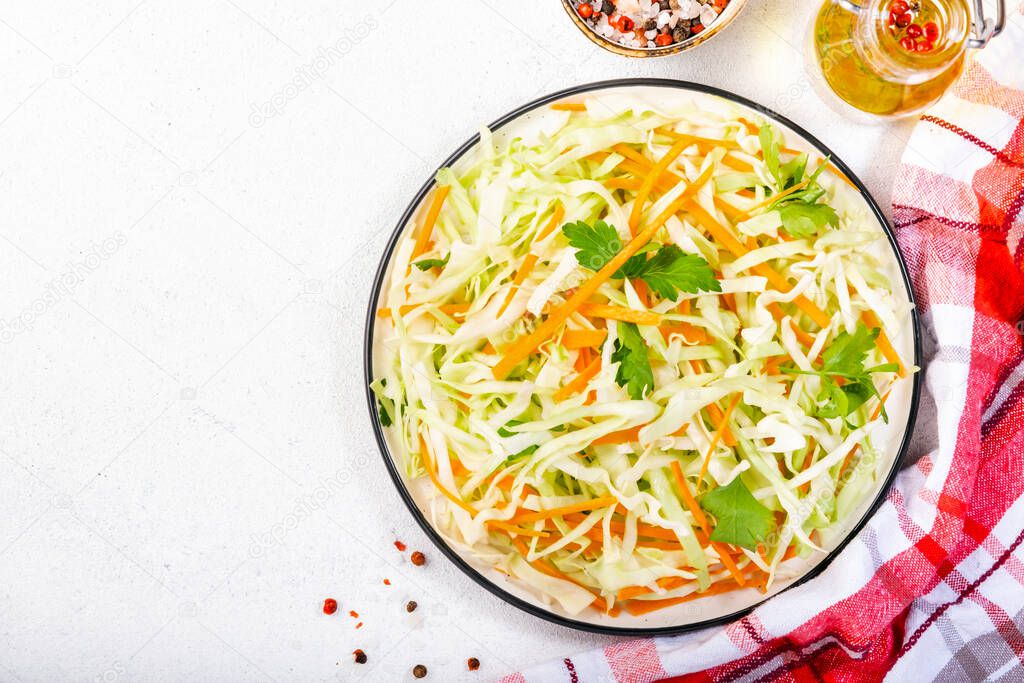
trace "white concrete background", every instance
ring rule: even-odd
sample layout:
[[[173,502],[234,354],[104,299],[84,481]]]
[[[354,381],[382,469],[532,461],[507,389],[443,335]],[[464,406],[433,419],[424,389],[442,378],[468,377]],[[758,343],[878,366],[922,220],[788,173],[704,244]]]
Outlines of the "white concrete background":
[[[0,2],[0,531],[0,681],[319,680],[410,680],[413,664],[427,664],[433,680],[478,680],[611,641],[550,625],[509,608],[448,565],[425,541],[391,487],[372,440],[361,380],[362,323],[370,280],[387,235],[417,187],[443,158],[482,124],[541,94],[584,82],[627,76],[661,76],[718,85],[777,109],[819,136],[858,171],[884,207],[910,125],[855,126],[825,107],[807,85],[801,48],[812,5],[754,0],[724,34],[689,54],[660,60],[628,60],[600,51],[576,32],[556,0],[415,2],[220,0],[78,2]],[[397,538],[428,552],[430,564],[416,569],[391,544]],[[327,595],[342,605],[332,618],[320,613]],[[299,72],[313,75],[301,91],[288,87]],[[356,646],[368,652],[368,665],[351,663]],[[465,672],[470,655],[483,661],[480,673]],[[403,609],[409,598],[421,606],[411,618]]]

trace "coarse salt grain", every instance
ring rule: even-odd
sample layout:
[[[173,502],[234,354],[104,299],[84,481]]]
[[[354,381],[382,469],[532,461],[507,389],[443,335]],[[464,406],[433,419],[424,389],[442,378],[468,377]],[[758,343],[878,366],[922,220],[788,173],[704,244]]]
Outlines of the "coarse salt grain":
[[[695,0],[680,0],[680,13],[682,18],[687,19],[692,19],[696,18],[700,15],[702,6]]]

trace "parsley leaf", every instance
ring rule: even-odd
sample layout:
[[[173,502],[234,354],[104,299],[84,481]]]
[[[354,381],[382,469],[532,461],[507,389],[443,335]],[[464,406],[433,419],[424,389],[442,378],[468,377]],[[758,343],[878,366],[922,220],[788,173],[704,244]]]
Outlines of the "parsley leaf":
[[[658,249],[659,245],[652,243],[648,243],[635,254],[626,261],[612,276],[614,279],[629,278],[634,279],[639,277],[644,265],[647,261],[647,254]]]
[[[822,378],[822,389],[817,399],[819,404],[815,415],[825,418],[848,417],[870,399],[879,395],[871,374],[878,372],[898,372],[899,366],[894,363],[887,363],[865,369],[866,355],[874,348],[880,332],[878,328],[869,328],[859,323],[853,334],[844,331],[837,335],[822,355],[822,370],[804,371],[789,368],[782,371],[792,374],[806,374],[817,375]],[[889,420],[882,405],[882,419]],[[840,385],[839,378],[844,380]]]
[[[393,423],[392,419],[382,400],[378,398],[377,403],[379,421],[383,427],[390,427]]]
[[[413,265],[422,271],[425,271],[431,268],[436,267],[443,268],[448,263],[450,256],[450,252],[442,259],[424,259],[413,263]]]
[[[776,209],[780,216],[782,227],[792,236],[798,238],[808,237],[818,233],[826,226],[838,227],[839,217],[833,208],[825,204],[817,204],[800,201],[786,203]]]
[[[615,228],[598,219],[593,226],[581,221],[565,224],[562,228],[563,233],[568,238],[570,245],[578,250],[576,255],[577,261],[580,265],[594,271],[599,271],[605,265],[621,250],[623,245]]]
[[[653,388],[654,384],[653,373],[647,353],[647,343],[640,334],[636,323],[618,323],[618,337],[615,342],[615,349],[611,357],[612,362],[619,363],[615,379],[618,386],[627,386],[627,391],[632,399],[639,400],[643,398],[645,390]]]
[[[755,499],[738,475],[728,485],[714,489],[702,495],[699,500],[700,506],[713,515],[716,521],[715,527],[710,536],[711,540],[755,550],[758,543],[764,541],[776,526],[773,512]]]
[[[721,291],[721,287],[707,261],[700,256],[684,253],[676,244],[659,247],[653,244],[647,244],[628,260],[614,273],[613,278],[641,279],[663,298],[675,300],[680,291],[695,293],[699,291]],[[615,228],[602,221],[597,221],[593,226],[580,222],[565,224],[562,229],[572,247],[577,249],[577,262],[582,266],[597,272],[617,255],[623,246]],[[647,254],[655,250],[654,256],[648,260]]]
[[[780,176],[786,180],[782,189],[786,189],[791,186],[800,182],[803,178],[806,168],[808,157],[806,153],[801,153],[788,162],[781,165],[779,170]]]
[[[770,208],[778,211],[783,228],[793,237],[802,238],[816,234],[827,226],[837,227],[839,223],[839,216],[829,205],[816,203],[825,193],[824,188],[815,181],[827,165],[823,162],[808,179],[805,187],[776,201]],[[771,126],[766,124],[759,130],[759,137],[766,166],[776,182],[778,190],[782,191],[803,181],[808,159],[807,154],[802,153],[785,163],[780,162],[780,146],[778,134]]]
[[[818,417],[827,418],[846,417],[852,411],[848,410],[849,404],[848,398],[841,387],[832,378],[826,377],[823,380],[823,388],[819,398],[825,397],[825,402],[819,406],[815,413]]]
[[[643,281],[662,298],[676,300],[680,291],[694,293],[701,290],[720,292],[721,286],[708,262],[700,256],[683,252],[677,245],[668,245],[663,247],[651,258],[640,265],[635,276]]]
[[[867,353],[875,346],[875,342],[881,331],[877,328],[870,329],[859,323],[853,334],[844,331],[837,335],[822,355],[823,364],[822,369],[824,373],[854,376],[865,373],[864,364]]]
[[[384,398],[379,395],[377,397],[377,411],[380,422],[383,427],[390,427],[393,423],[393,421],[390,414]],[[387,387],[387,378],[381,378],[380,383],[381,390]],[[387,400],[386,402],[393,409],[394,405],[391,400]]]

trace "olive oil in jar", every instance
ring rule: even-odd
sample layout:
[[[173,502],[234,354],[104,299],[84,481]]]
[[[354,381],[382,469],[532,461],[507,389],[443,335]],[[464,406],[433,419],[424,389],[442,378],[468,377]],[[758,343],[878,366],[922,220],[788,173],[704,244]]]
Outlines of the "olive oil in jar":
[[[937,101],[960,74],[963,68],[970,23],[970,15],[966,0],[871,0],[862,6],[853,4],[852,0],[827,0],[817,15],[811,33],[811,51],[824,83],[843,102],[863,112],[877,116],[894,117],[915,114]]]

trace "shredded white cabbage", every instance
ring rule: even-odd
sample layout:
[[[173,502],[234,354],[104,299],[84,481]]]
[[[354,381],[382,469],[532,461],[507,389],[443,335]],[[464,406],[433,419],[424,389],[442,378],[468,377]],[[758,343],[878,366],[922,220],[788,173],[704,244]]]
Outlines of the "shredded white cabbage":
[[[816,182],[809,159],[791,181],[782,178],[748,112],[728,102],[669,106],[613,93],[592,96],[580,110],[550,112],[532,138],[485,134],[475,151],[436,178],[448,193],[433,225],[424,225],[426,207],[394,253],[378,323],[376,392],[382,421],[405,474],[427,493],[432,521],[450,541],[525,584],[573,616],[590,607],[614,614],[620,606],[635,614],[697,596],[715,584],[767,588],[793,555],[808,557],[831,539],[832,530],[870,494],[878,472],[870,438],[888,388],[914,368],[873,370],[870,389],[855,377],[824,373],[834,348],[866,326],[883,335],[862,354],[867,369],[892,361],[880,341],[899,332],[909,313],[893,294],[881,257],[884,235],[853,190],[830,168]],[[647,258],[668,245],[707,261],[722,291],[679,291],[677,298],[664,297],[637,276],[604,279],[587,304],[613,308],[613,314],[574,310],[508,374],[497,371],[502,357],[561,309],[600,267],[587,268],[560,228],[566,223],[606,221],[624,244],[671,204],[677,208],[642,247]],[[614,318],[631,315],[652,382],[638,394],[628,386],[621,357],[632,323]],[[734,522],[754,535],[750,544],[724,528],[723,513],[705,497],[736,482],[750,494]],[[630,225],[631,212],[650,169],[680,138],[689,143],[642,199],[640,226]],[[788,186],[797,211],[835,212],[838,222],[792,224],[775,197]],[[853,400],[868,391],[861,402],[837,417],[828,400]],[[777,162],[797,164],[802,158],[784,150]],[[710,182],[696,183],[703,170],[710,169]],[[757,532],[756,516],[773,531]]]

